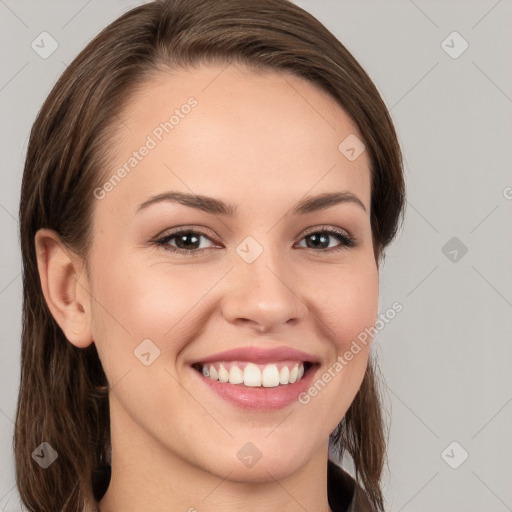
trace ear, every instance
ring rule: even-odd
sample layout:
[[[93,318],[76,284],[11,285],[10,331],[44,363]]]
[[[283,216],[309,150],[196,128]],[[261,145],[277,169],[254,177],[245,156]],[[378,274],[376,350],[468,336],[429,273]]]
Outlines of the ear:
[[[66,246],[55,231],[47,229],[39,229],[35,237],[35,245],[38,268],[42,290],[49,310],[69,341],[78,348],[84,348],[91,344],[93,340],[90,322],[91,303],[88,283],[83,271],[83,261]]]

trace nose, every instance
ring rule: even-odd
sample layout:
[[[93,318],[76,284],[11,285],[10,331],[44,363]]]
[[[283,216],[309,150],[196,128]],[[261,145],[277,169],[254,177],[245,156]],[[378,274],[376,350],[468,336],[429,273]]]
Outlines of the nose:
[[[286,265],[280,263],[265,250],[255,261],[249,264],[240,259],[231,273],[228,286],[225,291],[222,303],[222,310],[225,319],[230,322],[239,326],[246,324],[259,332],[273,331],[286,324],[296,324],[306,316],[307,308],[297,286],[297,276],[292,275],[289,265],[287,271],[283,270]]]

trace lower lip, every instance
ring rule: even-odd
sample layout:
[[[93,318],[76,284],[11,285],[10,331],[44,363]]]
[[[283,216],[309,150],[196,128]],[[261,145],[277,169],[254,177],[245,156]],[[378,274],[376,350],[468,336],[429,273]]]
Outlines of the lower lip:
[[[223,383],[204,376],[192,367],[192,370],[203,383],[215,394],[238,407],[243,409],[263,411],[276,410],[283,408],[298,400],[298,396],[307,390],[312,380],[318,369],[318,365],[314,365],[306,372],[300,380],[294,383],[267,388],[263,387],[248,387],[241,384],[236,385],[228,383]]]

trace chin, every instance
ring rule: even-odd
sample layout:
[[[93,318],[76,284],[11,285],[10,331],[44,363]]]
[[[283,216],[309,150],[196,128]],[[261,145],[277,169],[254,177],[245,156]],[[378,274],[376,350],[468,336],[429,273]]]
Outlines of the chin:
[[[304,449],[297,450],[301,443],[284,448],[276,449],[276,445],[267,441],[266,446],[259,451],[249,442],[241,444],[241,448],[237,449],[234,457],[217,456],[212,454],[206,469],[210,472],[231,481],[243,483],[262,483],[284,478],[299,470],[305,464]],[[287,452],[286,457],[282,457],[281,452]]]

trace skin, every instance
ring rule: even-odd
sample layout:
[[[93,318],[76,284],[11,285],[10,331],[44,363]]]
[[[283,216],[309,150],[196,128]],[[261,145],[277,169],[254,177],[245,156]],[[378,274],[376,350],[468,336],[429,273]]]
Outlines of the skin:
[[[279,411],[242,411],[198,385],[189,361],[239,346],[275,347],[281,344],[311,353],[320,360],[319,378],[348,348],[357,335],[376,321],[378,298],[378,265],[374,256],[370,223],[370,169],[367,152],[351,163],[337,148],[350,133],[362,138],[355,123],[332,98],[309,82],[289,74],[253,72],[240,66],[203,65],[195,69],[158,73],[131,98],[120,117],[118,142],[111,149],[107,179],[121,166],[155,128],[193,95],[199,104],[105,197],[94,202],[92,247],[89,256],[89,276],[80,257],[65,247],[54,232],[42,229],[35,236],[41,282],[47,303],[70,343],[82,348],[94,341],[110,385],[112,440],[112,481],[100,505],[101,512],[181,510],[215,511],[222,510],[275,511],[330,510],[327,499],[328,436],[345,414],[360,385],[368,362],[368,345],[306,405],[296,402]],[[213,215],[175,203],[157,203],[137,213],[138,206],[152,196],[171,190],[214,197],[237,205],[237,217]],[[205,232],[199,257],[176,254],[152,243],[156,236],[181,225]],[[359,198],[367,210],[350,201],[304,215],[287,213],[305,196],[348,190]],[[307,246],[307,234],[316,233],[326,226],[345,230],[358,240],[356,247],[331,251],[342,242],[330,235],[328,248]],[[263,253],[250,265],[239,256],[235,248],[249,235],[263,247]],[[160,356],[146,367],[134,355],[135,348],[148,337],[160,349]],[[254,443],[263,457],[249,469],[236,456],[247,442]]]

